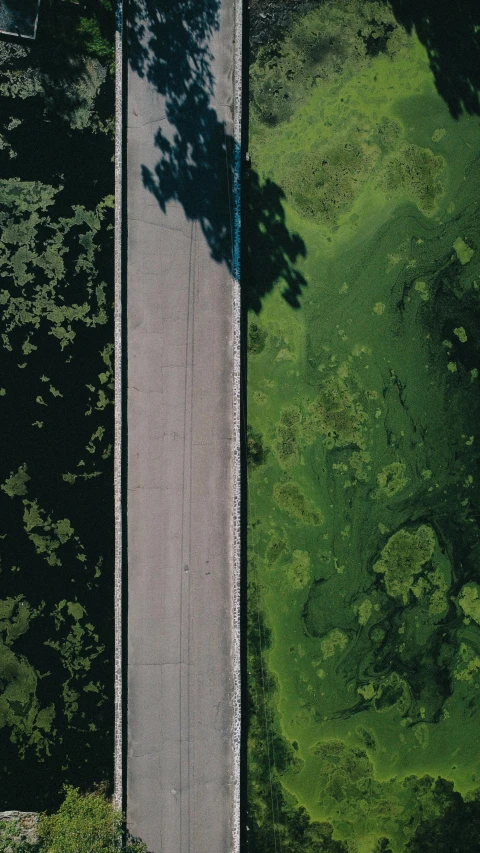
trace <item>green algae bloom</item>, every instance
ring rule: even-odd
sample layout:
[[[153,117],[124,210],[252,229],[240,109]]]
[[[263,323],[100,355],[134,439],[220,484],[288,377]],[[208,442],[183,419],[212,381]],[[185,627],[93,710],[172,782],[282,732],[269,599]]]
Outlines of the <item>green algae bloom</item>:
[[[390,595],[401,599],[406,605],[410,594],[415,576],[421,572],[426,562],[432,557],[435,544],[435,538],[432,528],[422,525],[415,533],[411,533],[407,530],[403,529],[393,535],[382,550],[380,559],[373,565],[373,570],[384,575],[386,591]]]
[[[458,601],[460,607],[466,616],[474,620],[478,624],[480,625],[480,600],[479,596],[480,588],[477,584],[472,583],[464,586],[461,591]]]
[[[308,553],[297,549],[292,553],[292,561],[287,567],[287,577],[290,584],[296,588],[302,588],[306,586],[310,579],[310,557]]]
[[[406,467],[404,463],[400,462],[394,462],[384,467],[377,476],[377,482],[378,486],[376,492],[376,498],[392,497],[404,489],[408,482],[406,475]]]
[[[322,522],[322,516],[320,512],[312,506],[297,483],[293,482],[289,482],[275,485],[274,494],[280,508],[291,516],[308,525],[320,525]]]
[[[458,237],[455,241],[453,245],[456,255],[461,264],[464,265],[468,264],[471,260],[474,254],[474,249],[468,246],[466,242],[462,238]]]
[[[389,2],[327,3],[295,13],[278,43],[257,49],[251,71],[250,153],[253,170],[281,188],[286,227],[306,245],[297,263],[301,285],[295,310],[285,296],[287,281],[274,282],[250,317],[251,341],[248,357],[248,409],[252,435],[261,436],[262,465],[249,465],[249,722],[248,765],[249,833],[253,850],[324,850],[330,853],[422,853],[427,849],[450,853],[452,825],[461,850],[475,849],[479,824],[477,727],[480,690],[480,587],[478,580],[480,485],[478,481],[480,405],[476,383],[480,367],[479,166],[480,129],[475,109],[453,112],[437,87],[437,61],[415,29],[402,26]]]

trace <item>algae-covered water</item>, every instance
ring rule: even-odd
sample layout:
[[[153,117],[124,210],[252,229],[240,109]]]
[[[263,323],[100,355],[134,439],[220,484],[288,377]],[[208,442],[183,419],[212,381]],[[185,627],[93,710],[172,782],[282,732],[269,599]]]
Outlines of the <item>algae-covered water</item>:
[[[305,257],[296,262],[305,282],[296,309],[285,298],[285,283],[280,280],[249,319],[248,388],[249,659],[250,697],[249,760],[249,845],[256,851],[478,851],[480,780],[480,540],[479,520],[480,360],[479,292],[480,117],[463,109],[454,118],[437,88],[427,52],[414,31],[406,32],[386,3],[329,3],[296,20],[280,45],[261,49],[251,70],[250,158],[255,171],[283,188],[287,227],[305,242]],[[259,257],[253,273],[261,279],[263,259]]]

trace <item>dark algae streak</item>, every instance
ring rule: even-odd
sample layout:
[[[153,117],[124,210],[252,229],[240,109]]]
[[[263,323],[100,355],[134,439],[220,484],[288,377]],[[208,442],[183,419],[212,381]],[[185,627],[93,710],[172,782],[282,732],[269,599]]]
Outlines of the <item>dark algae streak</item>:
[[[112,313],[113,291],[113,10],[108,0],[84,5],[43,0],[35,43],[0,39],[0,327],[1,347],[0,406],[2,449],[0,464],[0,809],[37,810],[57,806],[64,782],[83,788],[111,778],[113,754],[113,502],[112,447],[113,440]]]
[[[253,174],[277,187],[280,222],[298,246],[288,271],[295,290],[280,272],[275,287],[262,291],[263,261],[250,241],[246,274],[253,289],[248,334],[248,757],[245,847],[253,853],[334,851],[340,853],[472,853],[480,849],[480,497],[479,485],[480,253],[480,110],[479,106],[480,14],[474,4],[441,4],[350,0],[309,4],[273,3],[251,2],[253,42],[250,70],[249,152]],[[262,34],[261,15],[271,16],[274,38]]]

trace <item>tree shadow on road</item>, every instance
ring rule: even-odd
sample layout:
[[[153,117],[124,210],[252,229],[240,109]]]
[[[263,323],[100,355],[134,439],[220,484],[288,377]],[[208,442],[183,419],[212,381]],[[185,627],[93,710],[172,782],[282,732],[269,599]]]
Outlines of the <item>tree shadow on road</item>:
[[[142,180],[164,212],[172,200],[181,204],[188,219],[199,223],[214,260],[226,263],[232,272],[233,199],[232,195],[234,163],[237,145],[221,115],[213,106],[215,83],[212,74],[212,56],[210,44],[219,28],[220,0],[164,0],[160,7],[156,0],[132,0],[129,11],[126,39],[129,65],[139,76],[147,78],[165,100],[165,113],[168,124],[156,132],[155,143],[161,155],[154,169],[142,166]],[[256,312],[261,311],[262,299],[280,278],[285,282],[284,297],[292,307],[299,308],[299,298],[306,281],[295,263],[306,254],[305,244],[298,234],[292,234],[287,228],[281,188],[269,180],[263,182],[255,171],[245,169],[243,184],[244,257],[242,278],[246,303]]]
[[[439,0],[391,0],[392,9],[398,21],[410,33],[414,28],[420,40],[426,47],[438,91],[447,103],[453,117],[459,118],[462,113],[480,114],[480,3],[476,0]]]

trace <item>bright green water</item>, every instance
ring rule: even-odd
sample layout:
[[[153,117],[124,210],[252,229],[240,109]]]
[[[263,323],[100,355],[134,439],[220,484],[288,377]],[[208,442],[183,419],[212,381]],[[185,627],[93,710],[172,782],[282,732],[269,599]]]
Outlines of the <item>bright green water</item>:
[[[394,21],[384,4],[329,5],[298,22],[273,61],[262,54],[253,67],[250,151],[254,168],[286,191],[287,225],[304,239],[308,253],[301,267],[307,283],[296,312],[282,299],[282,281],[264,299],[260,315],[250,317],[249,392],[252,462],[249,469],[249,575],[272,639],[263,660],[276,685],[267,701],[274,728],[292,750],[288,767],[279,776],[285,801],[304,806],[312,821],[330,821],[335,838],[350,842],[348,850],[371,853],[380,838],[387,837],[394,852],[404,850],[420,821],[442,815],[442,798],[425,776],[450,780],[464,798],[480,785],[480,563],[478,515],[479,355],[478,299],[480,280],[478,229],[480,119],[473,115],[454,120],[435,87],[424,47],[399,27],[390,31],[386,50],[373,57],[365,56],[366,6],[378,9],[378,33]],[[251,725],[252,809],[260,826],[269,808],[261,784],[255,785],[256,724]]]

